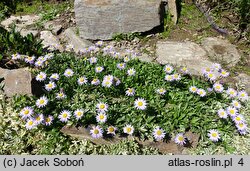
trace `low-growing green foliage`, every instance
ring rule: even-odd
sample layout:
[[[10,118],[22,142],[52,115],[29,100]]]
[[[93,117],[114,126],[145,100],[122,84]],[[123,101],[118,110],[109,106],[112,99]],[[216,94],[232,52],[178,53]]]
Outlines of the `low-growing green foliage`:
[[[44,82],[45,87],[52,86],[51,90],[44,90],[44,96],[48,98],[48,103],[44,106],[39,106],[38,97],[33,97],[29,98],[23,97],[17,97],[15,101],[16,110],[20,112],[23,108],[28,106],[34,109],[35,114],[41,113],[45,116],[52,115],[54,119],[53,124],[47,128],[50,129],[55,128],[59,129],[66,124],[69,125],[78,125],[86,127],[93,125],[99,125],[103,130],[107,130],[108,126],[115,126],[118,130],[117,132],[122,135],[124,134],[123,128],[127,125],[132,125],[134,129],[133,135],[137,136],[143,139],[153,139],[152,131],[158,126],[168,133],[165,140],[174,135],[181,132],[191,131],[201,135],[201,139],[207,141],[212,144],[208,139],[207,135],[209,130],[215,129],[219,131],[222,139],[218,144],[226,144],[223,137],[232,136],[237,133],[234,122],[230,118],[222,119],[217,115],[218,110],[230,106],[231,100],[226,94],[213,91],[208,91],[205,97],[190,92],[190,87],[194,86],[205,89],[213,87],[213,83],[208,81],[187,75],[183,75],[178,81],[170,81],[163,80],[166,74],[163,70],[163,66],[152,63],[143,63],[136,59],[132,59],[126,62],[124,70],[117,68],[118,63],[122,63],[124,59],[115,59],[98,51],[95,55],[97,58],[97,63],[90,63],[93,58],[89,58],[94,54],[86,54],[85,57],[77,58],[71,53],[54,54],[54,56],[42,70],[46,74],[47,78]],[[107,122],[99,122],[96,118],[98,114],[97,105],[101,102],[108,105],[107,118]],[[65,110],[72,114],[78,109],[83,109],[84,115],[80,120],[73,116],[63,121],[59,116]],[[142,110],[137,109],[139,103],[135,104],[137,99],[144,99],[147,104]],[[55,86],[51,85],[51,80],[48,78],[54,73],[59,74],[59,80],[54,82]],[[106,75],[112,76],[113,81],[110,86],[106,86],[104,78]],[[126,96],[126,91],[130,88],[134,88],[135,92],[134,96]],[[85,77],[89,81],[85,84],[79,85],[79,77]],[[157,94],[156,90],[161,88],[167,91],[164,95]],[[67,96],[63,99],[58,99],[57,93],[62,92]],[[247,112],[243,102],[240,111],[244,116]],[[129,76],[127,71],[132,68],[136,71],[134,75]],[[96,79],[100,80],[100,84],[95,86],[90,82]],[[96,72],[97,65],[103,67],[104,71],[100,72]],[[72,69],[71,73],[65,72],[68,69]],[[118,79],[122,84],[116,85]],[[176,77],[178,71],[174,70]],[[38,129],[43,126],[38,124]],[[40,70],[34,73],[39,74]],[[40,76],[36,78],[40,79]]]
[[[38,56],[42,55],[43,51],[42,46],[42,41],[36,38],[35,38],[33,34],[29,34],[26,36],[22,36],[18,30],[17,32],[15,27],[14,25],[10,31],[5,30],[5,29],[0,27],[0,33],[1,31],[0,40],[0,46],[1,56],[4,57],[10,57],[12,54],[16,53],[20,53],[24,55],[28,55],[32,56],[33,55]]]
[[[101,154],[105,155],[108,154],[112,155],[133,154],[141,155],[148,154],[159,154],[156,149],[148,148],[144,148],[140,147],[137,143],[131,140],[126,140],[114,145],[95,145],[89,141],[79,140],[73,139],[60,133],[58,129],[52,129],[52,130],[44,128],[37,130],[28,131],[21,123],[22,122],[16,112],[12,108],[11,102],[7,102],[4,95],[0,94],[0,140],[0,155],[17,154],[35,154],[39,155],[44,154],[53,155],[60,154],[72,155],[79,154]]]
[[[117,33],[119,34],[115,34],[113,37],[113,40],[120,41],[124,40],[128,41],[132,41],[133,40],[137,37],[138,38],[142,38],[141,33],[126,33],[128,34],[122,33]]]

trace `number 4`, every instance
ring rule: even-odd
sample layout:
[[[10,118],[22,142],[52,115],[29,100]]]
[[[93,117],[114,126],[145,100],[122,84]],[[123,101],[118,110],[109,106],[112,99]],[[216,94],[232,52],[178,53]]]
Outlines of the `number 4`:
[[[241,158],[238,163],[239,165],[243,166],[244,165],[243,160],[243,158]]]

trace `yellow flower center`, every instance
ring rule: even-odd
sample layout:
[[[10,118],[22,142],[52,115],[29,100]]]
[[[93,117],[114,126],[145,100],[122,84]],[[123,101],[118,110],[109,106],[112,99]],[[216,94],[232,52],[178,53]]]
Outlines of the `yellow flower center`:
[[[78,111],[77,114],[77,116],[81,116],[82,114],[82,112]]]
[[[40,104],[44,104],[45,102],[45,100],[41,99],[40,102]]]
[[[184,139],[184,137],[183,136],[179,136],[178,139],[179,141],[183,141]]]
[[[138,102],[138,106],[143,106],[143,102],[139,101],[141,102]]]
[[[105,107],[104,103],[103,105],[102,103],[100,106],[100,109],[104,109]]]
[[[47,119],[46,117],[46,121],[47,123],[51,121],[52,120],[48,117]]]
[[[109,127],[109,132],[114,132],[114,128],[113,127]]]
[[[245,94],[241,94],[241,97],[245,97]]]
[[[48,87],[51,88],[54,86],[50,83],[49,85],[48,83]]]
[[[41,75],[39,75],[39,78],[42,79],[44,77]]]
[[[62,116],[63,118],[67,118],[68,114],[66,113],[65,112]]]
[[[28,125],[31,126],[33,125],[33,121],[29,121]]]
[[[216,134],[215,132],[211,134],[213,138],[214,137],[217,137],[217,132]]]
[[[126,128],[127,132],[129,133],[133,130],[131,128]]]
[[[97,129],[96,129],[92,132],[95,134],[99,134],[99,130]]]
[[[216,89],[220,89],[221,88],[218,84],[216,87]]]
[[[159,136],[162,135],[162,131],[161,130],[157,130],[156,134]]]
[[[99,117],[102,121],[104,119],[104,115],[100,115]]]
[[[196,91],[197,90],[194,86],[192,89],[192,91]]]
[[[29,110],[25,110],[24,113],[26,115],[30,114],[29,113]]]
[[[79,79],[80,82],[84,82],[84,79],[82,78]]]
[[[241,118],[240,117],[236,117],[236,118],[237,121],[241,121]]]
[[[65,74],[70,75],[71,75],[71,72],[69,71]]]
[[[243,123],[240,123],[238,126],[242,128],[243,127]]]
[[[230,111],[230,114],[234,114],[235,112],[232,108]]]
[[[36,121],[40,121],[41,119],[39,115],[36,119]]]
[[[213,74],[210,74],[208,75],[210,79],[211,78],[213,77]]]

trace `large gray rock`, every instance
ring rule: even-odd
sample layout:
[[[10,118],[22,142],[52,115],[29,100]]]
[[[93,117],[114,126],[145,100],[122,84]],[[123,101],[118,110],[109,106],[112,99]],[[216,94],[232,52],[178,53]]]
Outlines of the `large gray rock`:
[[[229,66],[230,67],[235,66],[240,60],[240,55],[238,51],[235,46],[236,45],[232,45],[229,41],[214,37],[208,37],[203,40],[202,43],[203,48],[206,50],[210,58],[216,61],[217,62],[225,64]]]
[[[75,5],[75,10],[76,22],[80,29],[80,36],[85,39],[91,39],[93,40],[100,39],[104,40],[111,39],[114,34],[119,33],[143,32],[148,31],[155,27],[160,25],[161,21],[160,18],[161,10],[160,6],[162,0],[100,0],[75,0],[74,7]]]
[[[44,40],[43,41],[44,48],[46,47],[50,47],[52,46],[56,48],[57,49],[62,52],[63,50],[63,48],[61,44],[60,43],[60,42],[57,37],[53,35],[50,31],[41,31],[40,34],[40,39]]]
[[[156,45],[156,54],[157,58],[155,59],[161,64],[170,64],[178,66],[186,66],[190,72],[192,74],[197,75],[201,75],[202,73],[202,69],[206,67],[212,67],[212,62],[208,59],[206,51],[197,44],[192,42],[187,41],[187,42],[164,41],[163,41],[159,41]]]
[[[4,93],[9,97],[11,97],[16,94],[20,95],[24,95],[26,94],[31,95],[32,93],[32,88],[31,84],[32,78],[31,73],[28,71],[29,70],[24,68],[12,70],[4,69],[0,68],[0,77],[4,77],[4,85],[5,83],[4,89]]]
[[[77,36],[76,32],[76,28],[71,27],[71,28],[66,29],[62,35],[62,39],[64,39],[64,41],[65,41],[69,44],[73,45],[73,48],[76,53],[77,53],[81,50],[90,46],[93,45],[90,41],[82,39],[78,36]]]

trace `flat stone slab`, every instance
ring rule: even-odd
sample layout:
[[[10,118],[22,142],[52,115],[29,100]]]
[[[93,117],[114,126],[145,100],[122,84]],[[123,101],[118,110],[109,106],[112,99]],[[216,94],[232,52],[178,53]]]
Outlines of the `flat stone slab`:
[[[28,70],[27,68],[16,69],[12,70],[4,69],[0,68],[0,77],[4,77],[4,85],[5,83],[4,90],[4,94],[5,94],[9,97],[11,97],[17,94],[18,95],[31,95],[32,93],[32,88],[31,84],[32,78],[31,74]]]
[[[80,36],[85,39],[89,39],[96,40],[98,39],[105,40],[111,39],[114,34],[120,33],[143,32],[148,31],[161,24],[161,0],[100,0],[75,0],[74,6],[77,26],[79,27],[80,31]]]
[[[61,44],[60,43],[60,42],[57,37],[53,35],[50,31],[41,31],[40,34],[40,39],[44,40],[43,41],[42,43],[44,46],[44,48],[52,46],[56,47],[58,50],[62,52],[63,50],[63,48]]]
[[[201,75],[202,73],[202,69],[206,67],[212,67],[212,63],[208,58],[206,51],[197,44],[189,41],[185,42],[167,41],[160,41],[156,43],[156,59],[159,63],[164,65],[166,64],[170,64],[178,66],[186,66],[192,75]]]
[[[201,43],[202,47],[206,50],[210,58],[220,63],[228,65],[230,67],[234,66],[239,62],[241,57],[235,45],[231,44],[228,40],[226,40],[214,37],[207,37],[209,38],[205,38]]]
[[[78,139],[88,140],[98,145],[107,145],[116,144],[124,140],[128,139],[136,141],[139,145],[155,148],[159,150],[162,154],[182,154],[182,152],[185,147],[177,145],[173,140],[170,141],[166,143],[167,142],[156,142],[148,140],[144,141],[139,140],[139,138],[130,136],[126,137],[115,136],[111,138],[100,138],[98,139],[92,138],[90,134],[88,129],[80,127],[76,128],[77,127],[69,127],[65,126],[60,130],[65,134],[71,136]],[[199,139],[199,135],[189,132],[185,133],[185,135],[187,138],[191,140],[190,142],[190,146],[188,147],[193,147],[193,148],[197,146]]]
[[[40,17],[36,15],[26,15],[22,16],[11,16],[5,20],[1,22],[1,26],[2,25],[7,29],[9,29],[9,26],[15,22],[16,26],[19,28],[24,28],[28,26],[33,24],[40,19]]]
[[[90,46],[93,45],[90,41],[82,39],[78,36],[76,34],[76,28],[72,27],[67,29],[62,33],[62,39],[63,39],[69,44],[73,45],[73,48],[76,53],[77,53],[81,50]]]

